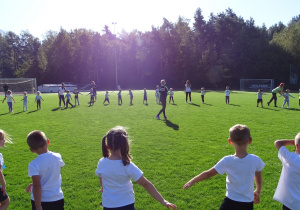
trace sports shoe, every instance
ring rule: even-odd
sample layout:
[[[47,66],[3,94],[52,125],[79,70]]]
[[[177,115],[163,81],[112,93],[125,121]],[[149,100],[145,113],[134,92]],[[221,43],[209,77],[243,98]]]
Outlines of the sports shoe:
[[[160,119],[160,118],[157,114],[156,117],[159,121]]]
[[[165,115],[164,119],[167,120],[167,117]]]
[[[270,103],[268,101],[267,105],[268,103],[268,107]]]

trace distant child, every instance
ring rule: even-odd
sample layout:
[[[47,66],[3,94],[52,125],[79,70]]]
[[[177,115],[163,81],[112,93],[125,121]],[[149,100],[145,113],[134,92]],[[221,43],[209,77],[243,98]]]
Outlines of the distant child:
[[[134,105],[132,103],[133,98],[133,94],[130,88],[129,90],[129,94],[128,94],[130,97],[130,105]]]
[[[31,201],[32,209],[47,209],[64,210],[64,198],[63,193],[61,188],[61,184],[62,180],[60,170],[65,164],[62,159],[60,154],[52,152],[48,150],[49,140],[42,131],[35,130],[29,133],[27,137],[27,143],[30,148],[31,152],[38,154],[38,155],[34,160],[29,163],[28,168],[28,176],[32,178],[32,183],[30,183],[26,189],[27,193],[31,192]]]
[[[3,172],[2,172],[5,168],[3,156],[0,152],[0,184],[1,182],[0,191],[1,191],[0,196],[0,209],[2,209],[6,210],[9,204],[10,200],[7,193],[6,192],[6,183],[4,177]],[[0,129],[0,147],[4,147],[5,142],[12,143],[11,140],[11,139],[8,134],[4,131]]]
[[[15,104],[15,101],[12,95],[12,91],[10,90],[8,90],[6,95],[5,96],[5,97],[2,102],[3,104],[4,102],[7,98],[7,102],[9,109],[9,113],[12,113],[13,111],[13,107],[12,102],[13,100]]]
[[[110,104],[109,100],[109,96],[108,91],[106,91],[104,103],[103,101],[103,105],[107,100],[108,104]]]
[[[102,151],[103,157],[99,160],[98,165],[96,170],[96,174],[99,178],[101,187],[99,192],[102,192],[102,204],[104,210],[113,209],[120,209],[133,210],[135,209],[134,205],[135,201],[133,187],[131,180],[132,179],[145,188],[152,197],[168,208],[178,209],[175,205],[165,200],[150,181],[149,181],[143,176],[143,172],[131,161],[132,158],[129,153],[129,138],[126,130],[122,127],[118,126],[108,131],[102,140]]]
[[[229,104],[229,99],[230,93],[229,86],[226,86],[225,95],[225,103],[228,104]]]
[[[118,105],[122,105],[122,97],[121,92],[122,94],[122,89],[119,89],[119,91],[117,95],[118,95]]]
[[[144,92],[143,103],[143,105],[146,100],[146,104],[145,102],[146,106],[148,104],[147,101],[147,93],[146,88],[144,88]]]
[[[227,174],[226,181],[226,196],[219,209],[226,210],[241,210],[239,209],[247,210],[253,209],[253,203],[260,203],[260,196],[262,185],[262,170],[265,164],[258,156],[247,153],[247,147],[252,141],[249,128],[245,125],[237,124],[229,129],[230,136],[228,140],[229,144],[233,145],[235,149],[235,154],[223,157],[215,166],[208,170],[203,172],[186,183],[183,188],[187,189],[196,183],[202,181],[218,174],[222,175],[225,173]],[[254,192],[254,182],[255,181],[256,189]]]
[[[77,89],[76,87],[73,92],[75,95],[74,99],[75,97],[75,105],[76,107],[76,103],[77,101],[79,107],[80,103],[79,105],[79,100],[78,96],[79,94],[84,95],[80,93]]]
[[[264,93],[263,94],[262,89],[258,89],[258,92],[256,93],[257,95],[257,108],[260,102],[261,104],[262,109],[263,107],[263,103],[262,96],[264,95],[268,95]]]
[[[94,91],[92,87],[90,93],[86,94],[89,95],[90,95],[90,105],[91,107],[93,103],[94,105]]]
[[[284,106],[287,102],[287,108],[289,108],[289,97],[296,98],[291,95],[290,94],[290,90],[288,89],[286,89],[286,93],[283,94],[279,96],[279,97],[283,96],[284,98],[284,102],[281,108],[284,108]]]
[[[201,94],[202,104],[204,104],[204,101],[205,89],[203,86],[201,89]]]
[[[72,98],[69,90],[67,90],[67,94],[66,94],[65,98],[67,98],[66,104],[66,108],[68,108],[68,104],[70,104],[73,108],[73,106],[70,101],[71,99],[72,101]]]
[[[37,104],[37,110],[41,109],[41,100],[43,100],[44,102],[44,100],[40,94],[41,94],[40,91],[37,91],[37,95],[36,96],[35,101]]]
[[[174,96],[173,88],[170,88],[169,93],[169,103],[170,103],[172,99],[173,105],[174,103],[173,94]]]
[[[293,209],[298,210],[300,209],[300,133],[298,133],[295,138],[295,140],[279,140],[275,141],[275,146],[278,151],[278,157],[281,161],[283,166],[278,184],[273,199],[283,204],[282,210],[289,210]],[[295,152],[291,152],[284,146],[289,146],[287,145],[291,145],[295,146]]]
[[[23,113],[25,110],[25,108],[27,112],[28,110],[27,109],[27,105],[29,101],[27,96],[27,92],[24,92],[23,95],[23,99],[20,101],[23,101]]]
[[[159,85],[157,85],[156,88],[155,93],[156,99],[156,103],[159,104],[160,102],[160,96],[159,89]]]

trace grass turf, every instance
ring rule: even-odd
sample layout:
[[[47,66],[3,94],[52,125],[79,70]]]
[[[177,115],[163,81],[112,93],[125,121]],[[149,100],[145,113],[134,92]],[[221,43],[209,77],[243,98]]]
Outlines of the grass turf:
[[[28,163],[38,155],[30,152],[26,142],[26,135],[33,130],[42,130],[50,140],[49,150],[60,153],[66,165],[62,169],[62,188],[65,198],[65,209],[100,209],[101,194],[97,192],[99,188],[99,181],[95,173],[96,166],[102,155],[101,148],[101,140],[104,134],[111,128],[117,125],[121,125],[129,128],[128,132],[132,139],[131,148],[134,163],[144,172],[144,176],[152,182],[165,199],[177,205],[178,209],[218,209],[225,195],[225,183],[226,175],[218,175],[199,183],[187,190],[181,189],[186,182],[199,173],[212,167],[224,156],[234,153],[234,149],[227,141],[229,128],[237,123],[246,124],[250,129],[254,141],[249,145],[248,152],[258,155],[266,164],[263,173],[263,186],[260,204],[254,206],[255,209],[280,209],[282,205],[272,199],[280,176],[281,164],[277,156],[277,151],[273,144],[276,139],[292,139],[299,132],[298,99],[290,98],[290,110],[279,108],[282,104],[284,98],[278,97],[278,109],[271,104],[268,108],[266,103],[271,97],[271,93],[264,97],[264,108],[256,107],[256,97],[255,93],[232,91],[230,98],[230,105],[225,105],[225,96],[224,91],[216,92],[208,92],[205,96],[205,104],[201,103],[200,93],[192,92],[192,104],[185,104],[185,94],[181,92],[174,92],[175,105],[167,104],[166,112],[169,120],[156,120],[155,116],[162,107],[155,103],[154,91],[148,91],[148,106],[142,104],[143,91],[133,91],[134,97],[132,106],[129,105],[129,96],[123,91],[123,106],[117,106],[117,92],[110,92],[110,105],[103,105],[104,92],[98,92],[98,100],[94,106],[88,107],[89,96],[79,96],[80,106],[67,109],[58,109],[58,99],[57,94],[43,94],[42,109],[37,112],[33,94],[29,96],[28,112],[22,112],[22,96],[15,95],[14,113],[7,114],[8,108],[5,103],[1,105],[0,116],[2,129],[7,131],[13,139],[14,144],[8,144],[0,150],[4,157],[6,168],[4,172],[7,185],[7,191],[11,200],[10,209],[30,209],[30,195],[25,193],[25,189],[32,179],[27,176]],[[145,189],[134,182],[134,187],[136,202],[136,209],[166,209],[147,193]],[[294,147],[287,147],[292,151]]]

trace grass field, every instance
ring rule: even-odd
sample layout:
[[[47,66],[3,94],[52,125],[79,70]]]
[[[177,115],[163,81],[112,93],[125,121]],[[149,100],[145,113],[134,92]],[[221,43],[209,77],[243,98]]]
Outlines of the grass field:
[[[133,105],[129,107],[129,96],[124,91],[122,107],[117,105],[117,92],[110,92],[111,105],[103,105],[104,92],[98,92],[98,100],[94,106],[88,107],[89,96],[79,96],[80,106],[67,109],[58,109],[58,99],[57,94],[43,94],[42,110],[35,111],[34,95],[29,95],[28,113],[22,111],[21,95],[15,96],[14,113],[8,113],[8,108],[6,102],[1,105],[0,113],[1,129],[6,130],[13,139],[14,144],[8,144],[0,150],[4,157],[6,168],[4,172],[7,185],[7,191],[11,199],[10,209],[30,209],[30,195],[25,193],[25,189],[32,179],[27,176],[28,163],[35,158],[36,154],[30,152],[26,142],[26,135],[33,130],[43,130],[50,141],[49,150],[60,153],[66,165],[62,169],[62,187],[65,198],[65,209],[100,209],[101,196],[98,192],[99,188],[99,180],[95,174],[98,161],[102,157],[101,146],[101,140],[104,134],[111,128],[117,125],[126,126],[131,137],[131,153],[134,163],[144,172],[144,176],[153,183],[165,199],[177,205],[178,209],[218,209],[225,195],[226,188],[225,183],[226,175],[218,175],[208,180],[199,183],[187,190],[182,189],[183,185],[194,176],[212,167],[224,156],[234,153],[234,148],[228,144],[228,129],[237,123],[246,124],[250,128],[253,140],[249,147],[248,152],[258,155],[266,164],[263,173],[263,187],[260,204],[255,205],[254,209],[281,209],[281,204],[272,199],[278,182],[281,170],[281,163],[277,156],[277,151],[273,144],[276,139],[292,139],[299,131],[299,109],[297,96],[294,92],[295,99],[290,98],[290,110],[281,108],[283,97],[278,98],[278,109],[272,105],[268,107],[266,103],[271,97],[271,93],[263,97],[265,108],[256,108],[256,100],[257,96],[253,93],[232,91],[230,98],[230,105],[225,105],[225,96],[224,91],[216,92],[208,92],[205,96],[205,104],[201,103],[200,93],[192,92],[192,104],[185,104],[185,96],[183,92],[175,92],[174,97],[176,105],[167,104],[166,112],[169,120],[156,120],[155,116],[162,106],[155,104],[154,91],[148,91],[148,106],[142,104],[143,91],[133,91],[134,96]],[[136,203],[136,210],[167,209],[157,202],[138,184],[134,183]],[[291,152],[294,147],[288,147]]]

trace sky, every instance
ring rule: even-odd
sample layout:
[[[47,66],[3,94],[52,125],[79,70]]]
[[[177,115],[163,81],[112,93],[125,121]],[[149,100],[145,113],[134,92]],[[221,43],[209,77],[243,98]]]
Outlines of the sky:
[[[174,24],[180,16],[190,20],[191,27],[194,20],[194,15],[197,8],[201,8],[204,19],[208,21],[210,13],[217,14],[225,11],[226,9],[231,8],[233,12],[247,20],[253,18],[257,26],[261,26],[265,24],[267,28],[280,21],[287,25],[291,18],[300,14],[300,0],[201,0],[153,0],[149,1],[141,0],[0,0],[0,30],[5,32],[12,31],[17,34],[27,30],[34,36],[42,39],[47,31],[59,31],[61,27],[69,31],[73,29],[84,28],[93,30],[101,33],[106,24],[112,32],[121,33],[122,30],[129,32],[135,29],[139,31],[151,31],[152,26],[157,27],[162,26],[164,17]]]

